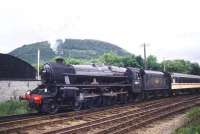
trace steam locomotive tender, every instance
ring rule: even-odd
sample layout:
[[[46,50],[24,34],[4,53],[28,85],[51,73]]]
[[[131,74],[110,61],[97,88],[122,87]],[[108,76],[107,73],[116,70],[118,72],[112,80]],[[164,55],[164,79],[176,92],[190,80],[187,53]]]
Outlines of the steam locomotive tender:
[[[195,84],[195,89],[198,89],[200,86],[200,77],[198,76],[187,75],[175,74],[171,75],[170,73],[155,71],[146,70],[135,68],[124,68],[113,66],[86,65],[67,65],[60,62],[52,62],[44,65],[41,74],[42,84],[32,91],[28,91],[22,99],[28,100],[30,107],[35,109],[43,113],[56,113],[60,109],[68,107],[77,110],[94,107],[106,106],[116,104],[123,104],[132,101],[141,100],[147,98],[162,96],[170,96],[174,90],[178,93],[177,91],[188,91],[188,89],[193,89]],[[180,83],[177,81],[181,79],[184,85],[184,83],[191,83],[195,81],[196,84],[192,83],[190,87],[180,87]],[[187,82],[182,79],[187,80]]]

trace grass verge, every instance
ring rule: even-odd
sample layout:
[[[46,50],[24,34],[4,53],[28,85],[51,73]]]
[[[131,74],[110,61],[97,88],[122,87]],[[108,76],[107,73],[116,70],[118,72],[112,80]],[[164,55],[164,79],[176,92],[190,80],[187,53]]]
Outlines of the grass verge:
[[[190,120],[190,122],[184,126],[180,128],[177,129],[174,134],[200,134],[200,107],[196,107],[194,108],[188,112],[187,111],[187,116]]]
[[[16,114],[23,114],[28,113],[31,111],[28,109],[27,102],[23,101],[15,100],[8,100],[10,101],[1,102],[0,105],[0,116],[4,116]]]

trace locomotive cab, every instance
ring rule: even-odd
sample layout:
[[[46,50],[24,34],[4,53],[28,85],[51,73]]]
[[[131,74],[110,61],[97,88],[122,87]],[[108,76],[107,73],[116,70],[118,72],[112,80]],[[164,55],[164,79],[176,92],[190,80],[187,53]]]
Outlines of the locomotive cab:
[[[127,68],[127,69],[126,73],[132,86],[132,92],[135,93],[141,93],[142,89],[142,80],[141,69],[136,68],[132,68],[131,67]]]

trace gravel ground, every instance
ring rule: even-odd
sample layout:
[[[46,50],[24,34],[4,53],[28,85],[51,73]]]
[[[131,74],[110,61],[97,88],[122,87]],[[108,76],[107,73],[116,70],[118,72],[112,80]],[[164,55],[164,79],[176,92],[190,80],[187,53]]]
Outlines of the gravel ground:
[[[135,131],[128,133],[131,134],[171,134],[178,128],[182,126],[188,122],[189,120],[186,116],[185,114],[178,114],[176,115],[170,116],[166,118],[162,119],[158,121],[153,122],[153,123],[139,129],[136,129]]]

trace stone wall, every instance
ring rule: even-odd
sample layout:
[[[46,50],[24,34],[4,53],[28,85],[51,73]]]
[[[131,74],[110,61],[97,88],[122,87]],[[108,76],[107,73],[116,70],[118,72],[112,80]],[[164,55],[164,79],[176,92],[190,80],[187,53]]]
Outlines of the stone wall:
[[[19,99],[17,98],[21,95],[25,95],[23,94],[28,90],[34,89],[36,87],[42,82],[38,81],[10,81],[6,80],[6,81],[1,80],[0,83],[0,102],[4,101],[9,100],[12,98],[14,98]]]

